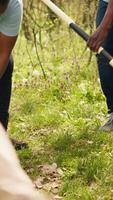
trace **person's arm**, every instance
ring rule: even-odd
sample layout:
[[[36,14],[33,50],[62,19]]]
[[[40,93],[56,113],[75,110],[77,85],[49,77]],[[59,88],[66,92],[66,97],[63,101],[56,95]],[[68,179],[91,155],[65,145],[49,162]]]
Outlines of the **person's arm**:
[[[0,200],[47,200],[46,196],[42,193],[39,191],[35,191],[33,183],[24,171],[21,166],[16,154],[16,152],[9,139],[7,134],[0,123]]]
[[[6,69],[10,55],[17,39],[17,36],[12,36],[14,37],[7,36],[1,33],[0,34],[0,78],[2,77]]]
[[[87,44],[92,51],[97,52],[98,52],[99,47],[100,47],[107,37],[108,34],[110,29],[113,24],[113,0],[110,0],[108,4],[108,6],[104,17],[101,23],[96,30],[89,39]]]

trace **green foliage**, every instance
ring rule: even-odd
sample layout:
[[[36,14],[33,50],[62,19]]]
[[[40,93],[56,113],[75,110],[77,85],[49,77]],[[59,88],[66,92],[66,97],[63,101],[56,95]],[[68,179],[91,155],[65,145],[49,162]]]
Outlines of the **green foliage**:
[[[103,122],[106,111],[107,111],[104,98],[100,89],[97,70],[96,66],[95,57],[92,57],[92,61],[88,65],[88,58],[90,57],[90,53],[85,44],[80,38],[71,31],[68,30],[62,22],[59,26],[59,28],[55,26],[50,31],[44,29],[41,33],[41,41],[38,45],[38,58],[36,53],[36,49],[32,43],[25,40],[22,33],[19,39],[14,53],[15,59],[15,68],[13,80],[13,91],[10,114],[10,122],[9,131],[12,136],[18,139],[27,141],[30,149],[21,151],[18,153],[23,166],[29,175],[34,179],[41,175],[39,165],[56,163],[64,171],[64,175],[61,181],[61,185],[58,193],[63,196],[64,200],[97,200],[101,199],[108,200],[112,199],[113,193],[112,186],[113,188],[113,149],[113,134],[99,133],[98,129]],[[74,16],[73,6],[70,3],[70,10],[66,3],[65,6],[68,12]],[[46,80],[43,76],[41,65],[44,69],[46,74]],[[46,27],[50,25],[50,21],[47,21]],[[80,14],[79,19],[80,21],[81,16]]]

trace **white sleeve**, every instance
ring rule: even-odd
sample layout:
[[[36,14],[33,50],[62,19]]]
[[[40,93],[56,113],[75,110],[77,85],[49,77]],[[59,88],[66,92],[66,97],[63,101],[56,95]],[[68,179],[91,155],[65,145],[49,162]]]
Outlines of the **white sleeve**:
[[[31,181],[27,175],[21,167],[15,151],[6,133],[1,124],[0,125],[0,200],[21,200],[44,200],[46,199],[43,195],[38,192],[36,194],[36,190],[35,192],[34,187]]]

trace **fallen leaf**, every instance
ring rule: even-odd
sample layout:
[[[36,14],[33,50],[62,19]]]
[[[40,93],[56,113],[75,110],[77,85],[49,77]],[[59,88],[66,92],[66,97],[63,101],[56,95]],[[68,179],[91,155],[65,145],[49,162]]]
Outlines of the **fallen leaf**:
[[[42,173],[45,175],[51,175],[55,176],[57,173],[57,165],[58,164],[54,163],[51,165],[43,165],[41,169]]]
[[[57,171],[60,176],[63,176],[63,172],[62,169],[58,168]]]
[[[53,200],[58,200],[63,199],[63,197],[56,195],[53,197]]]
[[[89,144],[93,144],[93,141],[89,141],[88,139],[87,143]]]
[[[36,188],[38,189],[42,189],[43,187],[44,181],[44,177],[39,177],[34,183]]]
[[[49,192],[51,191],[51,187],[52,188],[50,183],[47,183],[43,185],[43,189]]]

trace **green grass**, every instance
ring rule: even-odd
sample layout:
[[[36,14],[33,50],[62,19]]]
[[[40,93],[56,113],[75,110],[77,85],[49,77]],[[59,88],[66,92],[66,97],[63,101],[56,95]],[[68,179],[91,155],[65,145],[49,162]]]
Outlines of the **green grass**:
[[[79,60],[80,69],[78,69],[73,53],[73,48],[78,48],[78,60],[84,47],[84,43],[75,37],[76,42],[69,48],[68,40],[60,39],[55,43],[55,54],[57,55],[52,56],[51,44],[48,48],[50,48],[49,54],[46,49],[43,53],[45,55],[43,62],[47,76],[46,81],[43,77],[38,64],[36,69],[39,74],[36,78],[32,73],[32,67],[25,51],[25,41],[21,39],[24,43],[23,49],[17,57],[18,43],[15,52],[15,57],[16,63],[14,75],[14,85],[11,105],[9,131],[12,136],[18,139],[27,141],[29,145],[29,149],[18,152],[19,157],[22,165],[26,171],[34,181],[41,174],[38,165],[57,163],[58,167],[64,170],[64,175],[61,179],[61,186],[59,190],[59,195],[63,196],[65,200],[113,200],[113,135],[97,131],[103,121],[106,110],[105,100],[102,95],[98,81],[96,66],[94,57],[90,66],[87,66],[87,60],[88,52],[85,53],[82,60]],[[35,55],[31,55],[35,63],[36,59]],[[63,51],[58,47],[62,45],[64,46]],[[41,51],[39,49],[39,53],[42,59]],[[21,56],[23,51],[25,56]],[[25,79],[27,79],[27,84],[25,84]]]

